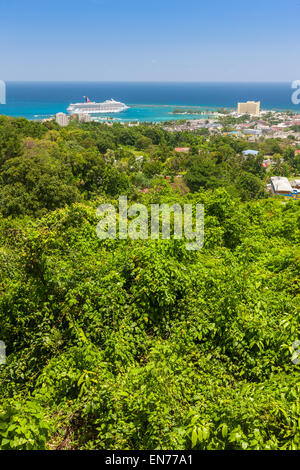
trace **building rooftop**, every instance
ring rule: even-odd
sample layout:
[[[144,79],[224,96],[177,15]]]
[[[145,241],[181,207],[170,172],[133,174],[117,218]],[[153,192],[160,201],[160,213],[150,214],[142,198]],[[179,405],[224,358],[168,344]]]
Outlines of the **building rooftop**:
[[[275,192],[280,192],[291,193],[293,190],[288,178],[279,176],[273,176],[275,177],[271,177],[271,183],[273,188]]]
[[[188,147],[184,147],[182,148],[175,148],[174,150],[177,152],[187,152],[191,149]]]
[[[259,152],[260,151],[254,150],[250,150],[252,149],[243,151],[243,154],[246,156],[250,155],[257,156]]]

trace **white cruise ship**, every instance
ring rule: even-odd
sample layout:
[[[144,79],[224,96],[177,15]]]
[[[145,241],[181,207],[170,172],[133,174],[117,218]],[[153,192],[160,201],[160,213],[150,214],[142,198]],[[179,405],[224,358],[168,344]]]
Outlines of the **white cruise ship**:
[[[112,99],[111,100],[107,100],[101,103],[91,102],[88,97],[85,97],[86,101],[82,103],[78,103],[70,104],[67,110],[69,114],[77,114],[82,113],[89,114],[112,113],[117,113],[125,110],[130,108],[123,103],[119,102]]]

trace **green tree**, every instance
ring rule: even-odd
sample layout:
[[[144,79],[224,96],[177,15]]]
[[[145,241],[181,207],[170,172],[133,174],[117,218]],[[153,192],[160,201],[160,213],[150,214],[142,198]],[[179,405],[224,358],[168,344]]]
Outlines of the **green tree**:
[[[201,188],[215,188],[223,184],[223,179],[221,170],[219,166],[214,163],[213,159],[199,157],[194,159],[189,170],[185,176],[184,180],[187,185],[193,192],[197,191]]]
[[[251,173],[243,172],[236,180],[236,186],[238,190],[240,196],[243,201],[248,201],[252,199],[259,199],[267,196],[266,195],[264,187],[264,184],[258,177]]]

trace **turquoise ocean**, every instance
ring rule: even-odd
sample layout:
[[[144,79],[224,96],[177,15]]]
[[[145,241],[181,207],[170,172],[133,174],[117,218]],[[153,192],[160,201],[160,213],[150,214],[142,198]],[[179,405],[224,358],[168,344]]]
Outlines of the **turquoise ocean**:
[[[187,117],[192,118],[204,118],[212,111],[220,107],[235,108],[238,101],[245,101],[250,100],[261,101],[262,109],[293,110],[300,113],[300,105],[293,104],[291,98],[293,91],[290,83],[192,83],[124,82],[6,82],[6,105],[0,104],[0,114],[9,115],[17,117],[23,116],[29,119],[44,119],[52,116],[59,112],[65,112],[70,103],[83,101],[83,96],[87,96],[93,101],[100,102],[111,98],[125,103],[131,108],[118,114],[102,114],[98,117],[111,117],[120,122],[136,121],[157,122],[178,119],[188,116],[171,114],[174,108],[181,107],[190,109],[194,107],[203,111],[203,115],[194,114]]]

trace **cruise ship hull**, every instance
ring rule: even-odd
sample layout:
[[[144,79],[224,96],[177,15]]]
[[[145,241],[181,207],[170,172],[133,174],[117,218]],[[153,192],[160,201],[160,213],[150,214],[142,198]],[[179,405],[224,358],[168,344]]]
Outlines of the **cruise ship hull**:
[[[68,114],[77,114],[81,113],[86,114],[97,114],[118,113],[127,110],[129,107],[123,103],[117,102],[113,100],[108,100],[102,103],[91,102],[85,103],[78,103],[72,104],[67,108]]]

